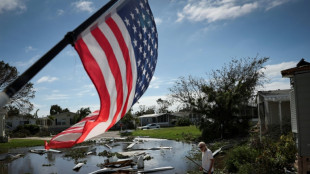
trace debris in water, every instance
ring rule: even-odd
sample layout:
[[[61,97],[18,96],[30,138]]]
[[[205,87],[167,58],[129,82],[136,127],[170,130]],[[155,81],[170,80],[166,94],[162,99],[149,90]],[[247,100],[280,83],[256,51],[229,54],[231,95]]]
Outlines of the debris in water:
[[[79,163],[73,167],[73,170],[78,170],[85,164],[83,163]]]
[[[146,170],[142,171],[138,171],[138,173],[148,173],[160,171],[169,170],[174,169],[174,167],[170,166],[166,166],[168,167],[160,167]]]

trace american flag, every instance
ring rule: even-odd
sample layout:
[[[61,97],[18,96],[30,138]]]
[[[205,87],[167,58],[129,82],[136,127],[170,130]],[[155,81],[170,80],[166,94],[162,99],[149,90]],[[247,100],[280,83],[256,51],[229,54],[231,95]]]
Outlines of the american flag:
[[[74,144],[83,142],[103,133],[109,129],[126,114],[133,104],[135,104],[147,89],[154,73],[157,61],[158,51],[158,34],[153,16],[147,0],[119,0],[116,4],[79,35],[74,46],[81,59],[85,69],[93,82],[98,92],[101,104],[100,111],[96,111],[92,113],[79,122],[55,136],[45,148],[55,148],[72,147]]]

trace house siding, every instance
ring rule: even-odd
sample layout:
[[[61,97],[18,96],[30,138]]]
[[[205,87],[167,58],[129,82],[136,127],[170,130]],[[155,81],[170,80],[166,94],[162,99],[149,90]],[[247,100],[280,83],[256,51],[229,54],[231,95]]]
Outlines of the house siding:
[[[298,142],[299,146],[299,155],[302,156],[310,156],[310,126],[309,128],[310,122],[310,73],[304,73],[300,74],[296,74],[294,77],[294,86],[296,107],[298,127],[299,138]]]

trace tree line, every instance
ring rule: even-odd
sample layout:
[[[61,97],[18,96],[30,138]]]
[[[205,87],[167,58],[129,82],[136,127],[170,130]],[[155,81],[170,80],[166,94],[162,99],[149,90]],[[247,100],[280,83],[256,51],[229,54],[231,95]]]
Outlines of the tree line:
[[[179,110],[198,114],[202,116],[199,122],[199,127],[202,132],[202,137],[210,139],[223,138],[246,134],[249,127],[248,115],[242,113],[248,107],[248,103],[254,98],[256,88],[263,85],[266,79],[263,69],[265,64],[269,58],[265,57],[260,58],[256,57],[252,58],[233,59],[228,63],[223,65],[220,69],[213,70],[205,77],[181,76],[175,82],[173,86],[169,89],[170,93],[166,101],[160,98],[156,101],[158,105],[158,109],[154,106],[147,107],[141,104],[138,111],[134,114],[138,116],[148,114],[152,114],[156,111],[159,113],[166,113],[173,112],[168,109],[175,101],[181,104]],[[23,113],[28,114],[34,108],[29,100],[35,97],[35,92],[32,83],[28,82],[26,86],[21,89],[10,101],[6,108],[9,114]],[[1,91],[10,83],[17,78],[18,72],[16,68],[0,60],[0,89]],[[89,108],[82,108],[76,112],[75,122],[79,121],[91,112]],[[50,111],[51,115],[64,112],[69,112],[68,108],[63,109],[57,105],[52,105]],[[130,110],[124,118],[124,121],[131,120],[132,114]]]

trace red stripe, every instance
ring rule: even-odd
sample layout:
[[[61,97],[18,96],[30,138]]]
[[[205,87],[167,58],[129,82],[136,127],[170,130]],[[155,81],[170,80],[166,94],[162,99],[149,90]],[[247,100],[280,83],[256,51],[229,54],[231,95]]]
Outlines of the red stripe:
[[[101,70],[96,61],[90,52],[85,42],[81,39],[78,39],[75,44],[75,48],[79,55],[83,63],[84,67],[95,86],[99,94],[99,96],[101,103],[99,116],[97,119],[101,118],[101,120],[107,120],[109,116],[110,108],[111,104],[109,99],[110,97],[109,93],[105,84],[105,80]],[[79,139],[78,138],[77,143],[82,142],[83,142],[86,137],[92,129],[92,128],[96,126],[96,124],[90,124],[93,126],[86,126],[88,122],[86,122],[84,126],[83,133]]]
[[[128,48],[126,44],[125,40],[121,31],[118,27],[115,21],[111,18],[111,17],[106,20],[107,25],[110,27],[120,46],[124,59],[126,66],[126,75],[127,91],[128,89],[127,94],[123,110],[121,114],[121,118],[122,117],[124,116],[127,109],[128,100],[132,89],[132,75],[131,62]],[[115,124],[116,120],[117,119],[113,119],[112,123],[110,125],[107,130],[109,129]],[[130,42],[129,44],[131,44]]]
[[[99,116],[97,115],[94,116],[86,117],[81,120],[80,122],[84,121],[93,120],[97,120],[95,119]]]
[[[49,148],[69,148],[75,145],[75,141],[68,141],[64,142],[60,141],[50,141],[48,145]]]
[[[95,86],[99,94],[100,100],[105,102],[101,102],[100,113],[99,112],[100,117],[105,117],[104,120],[107,120],[109,115],[111,103],[111,101],[106,99],[109,99],[110,97],[108,90],[106,86],[104,77],[100,68],[96,61],[90,52],[85,42],[81,39],[78,39],[75,44],[75,48],[78,53],[80,56],[83,63],[83,65],[88,74]]]
[[[91,31],[92,34],[97,41],[100,46],[104,51],[106,55],[109,65],[110,68],[114,78],[114,81],[117,93],[117,100],[116,98],[117,107],[116,111],[113,117],[113,120],[116,119],[116,118],[120,111],[122,107],[123,101],[123,84],[122,80],[121,73],[117,60],[113,51],[112,47],[109,42],[105,36],[97,26],[95,29]],[[106,121],[106,119],[104,120],[100,119],[100,117],[99,116],[98,121]],[[103,100],[102,100],[101,103],[105,101]]]

